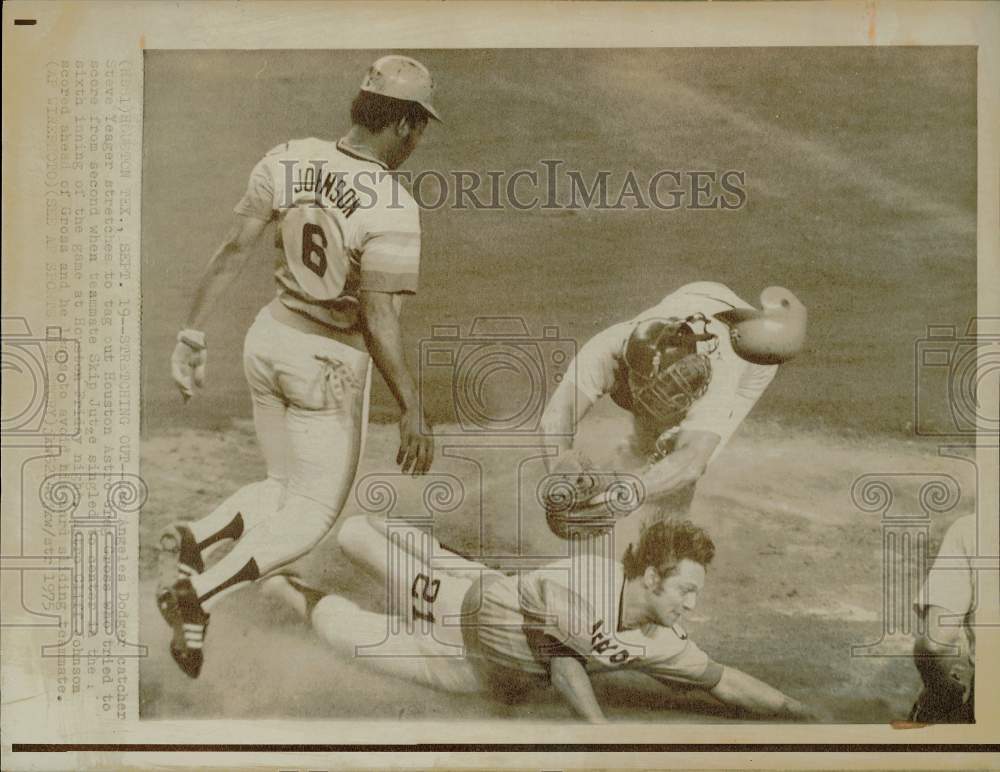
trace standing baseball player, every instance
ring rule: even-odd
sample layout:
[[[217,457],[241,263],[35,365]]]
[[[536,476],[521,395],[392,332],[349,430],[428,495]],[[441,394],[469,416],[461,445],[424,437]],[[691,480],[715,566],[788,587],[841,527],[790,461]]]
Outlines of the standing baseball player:
[[[260,311],[244,342],[244,370],[252,395],[256,434],[266,460],[268,479],[243,487],[203,520],[173,526],[160,543],[177,554],[179,578],[158,594],[158,607],[174,631],[170,653],[186,675],[197,677],[202,667],[204,641],[211,610],[225,594],[292,561],[311,550],[330,530],[349,494],[363,447],[367,421],[371,359],[384,377],[401,409],[398,462],[404,472],[423,474],[432,466],[433,438],[422,433],[417,388],[405,362],[399,318],[402,296],[416,292],[420,251],[419,209],[390,172],[405,162],[419,142],[429,119],[440,119],[432,104],[432,78],[423,64],[404,56],[386,56],[372,64],[351,107],[352,129],[336,143],[312,138],[283,143],[268,152],[252,171],[246,193],[236,206],[237,223],[208,264],[172,357],[172,375],[186,400],[203,384],[207,348],[204,326],[212,310],[224,304],[228,290],[268,223],[275,221],[281,260],[276,272],[277,296]],[[205,570],[205,550],[227,540],[237,540],[230,553]]]
[[[774,377],[780,364],[795,355],[804,343],[807,310],[789,290],[771,286],[761,294],[763,310],[755,309],[721,283],[697,282],[682,286],[655,306],[624,323],[617,324],[596,335],[581,348],[547,405],[542,420],[545,444],[559,446],[559,457],[547,456],[548,472],[572,475],[587,470],[591,463],[573,447],[574,430],[597,400],[606,395],[633,416],[633,431],[627,447],[642,469],[639,479],[647,502],[655,505],[657,516],[684,516],[689,510],[697,481],[718,455]]]
[[[807,720],[815,718],[813,711],[772,687],[736,669],[716,663],[690,640],[680,623],[683,613],[693,610],[715,548],[705,531],[687,521],[659,522],[647,529],[620,561],[588,552],[525,573],[508,576],[447,551],[427,533],[373,518],[356,517],[344,522],[337,541],[349,556],[386,583],[388,615],[366,611],[342,596],[324,595],[293,576],[278,575],[264,581],[264,591],[292,605],[339,655],[377,670],[449,692],[483,692],[505,703],[521,702],[531,689],[551,683],[580,718],[597,724],[606,721],[591,684],[591,674],[630,670],[642,672],[660,681],[705,689],[724,704],[761,715]]]
[[[910,720],[922,723],[974,723],[975,638],[973,629],[976,605],[975,573],[970,562],[976,555],[976,515],[968,515],[958,519],[949,527],[914,608],[924,622],[923,630],[918,633],[914,646],[914,660],[924,686],[911,711]]]

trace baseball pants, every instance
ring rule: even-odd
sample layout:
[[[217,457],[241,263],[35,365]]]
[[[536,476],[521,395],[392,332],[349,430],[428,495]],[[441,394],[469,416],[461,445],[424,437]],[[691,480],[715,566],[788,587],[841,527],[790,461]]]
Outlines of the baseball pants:
[[[483,685],[475,665],[466,655],[461,624],[463,603],[470,588],[483,573],[495,573],[484,565],[465,559],[445,549],[428,533],[405,525],[359,516],[346,520],[337,535],[338,543],[352,560],[363,566],[384,584],[386,610],[384,614],[364,610],[346,598],[335,595],[325,596],[312,611],[311,624],[322,639],[341,656],[376,671],[449,692],[472,693],[482,690]]]
[[[267,307],[261,310],[247,334],[244,346],[244,371],[252,394],[255,431],[266,461],[267,479],[244,487],[203,520],[191,526],[199,544],[222,532],[239,536],[231,552],[204,572],[191,581],[206,612],[227,593],[298,558],[311,550],[330,530],[349,495],[364,446],[371,379],[370,357],[365,353],[326,337],[304,333],[274,319]],[[237,535],[231,526],[238,512],[244,521]]]

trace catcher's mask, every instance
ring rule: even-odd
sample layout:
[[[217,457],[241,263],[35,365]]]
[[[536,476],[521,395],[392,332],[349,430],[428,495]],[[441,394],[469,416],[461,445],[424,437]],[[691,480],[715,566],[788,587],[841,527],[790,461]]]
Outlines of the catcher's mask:
[[[676,423],[682,419],[693,402],[705,393],[711,376],[711,367],[708,357],[698,351],[698,343],[715,341],[715,336],[705,331],[705,316],[698,314],[682,321],[676,318],[647,320],[639,323],[632,332],[625,346],[623,358],[627,369],[628,382],[634,409],[639,408],[664,426]],[[695,326],[700,326],[702,332],[695,332]]]
[[[718,313],[713,316],[728,326],[733,349],[741,358],[754,364],[767,365],[781,364],[796,355],[802,348],[806,334],[807,312],[805,307],[792,292],[782,287],[773,286],[765,289],[761,294],[760,299],[763,310],[751,309],[735,309]]]

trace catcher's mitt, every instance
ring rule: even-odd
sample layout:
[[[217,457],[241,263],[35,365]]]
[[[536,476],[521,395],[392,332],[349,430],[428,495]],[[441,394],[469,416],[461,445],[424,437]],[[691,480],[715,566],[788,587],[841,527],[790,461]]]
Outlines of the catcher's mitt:
[[[541,501],[545,509],[547,525],[556,536],[565,539],[576,533],[580,534],[604,531],[613,528],[616,521],[637,509],[643,498],[641,483],[634,476],[596,472],[589,463],[583,463],[574,471],[553,474],[543,479],[541,489]]]

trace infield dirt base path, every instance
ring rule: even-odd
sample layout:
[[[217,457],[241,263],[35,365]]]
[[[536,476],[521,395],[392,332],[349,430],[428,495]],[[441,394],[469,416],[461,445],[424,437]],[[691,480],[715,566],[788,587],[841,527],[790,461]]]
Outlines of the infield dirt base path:
[[[882,723],[905,717],[920,682],[908,657],[851,657],[851,646],[879,641],[883,627],[882,596],[883,547],[880,514],[861,512],[851,501],[851,487],[857,476],[879,470],[950,474],[961,483],[963,496],[955,510],[931,522],[931,555],[954,517],[974,511],[974,483],[963,462],[937,457],[934,447],[889,439],[879,444],[781,432],[777,426],[748,425],[702,479],[691,517],[709,530],[718,548],[701,601],[686,625],[691,637],[716,660],[734,665],[828,711],[837,722]],[[201,516],[239,486],[264,474],[250,425],[241,421],[225,432],[186,430],[160,432],[145,444],[143,473],[151,495],[142,515],[141,638],[151,651],[141,670],[141,710],[144,718],[490,718],[570,720],[569,713],[552,690],[540,690],[525,704],[508,708],[484,698],[450,695],[370,672],[356,663],[338,660],[293,613],[262,596],[254,586],[226,599],[213,615],[201,678],[191,682],[170,659],[168,630],[151,601],[156,581],[155,536],[170,520]],[[435,535],[447,545],[473,556],[481,553],[480,524],[485,554],[513,554],[516,530],[514,473],[493,475],[483,493],[484,518],[478,517],[477,483],[466,462],[439,456],[433,470],[457,475],[466,487],[467,503],[435,518]],[[642,676],[629,674],[594,678],[599,698],[613,719],[665,722],[739,720],[718,714],[713,703],[694,692],[671,691]],[[349,562],[330,536],[298,566],[309,582],[347,595],[365,607],[379,610],[384,591]],[[529,505],[534,483],[523,499],[523,552],[558,555],[566,547],[547,532],[542,511]],[[398,434],[395,426],[373,424],[359,477],[390,469]],[[622,416],[605,416],[589,431],[590,439],[626,430]],[[897,510],[920,514],[915,487],[903,489]],[[408,500],[405,486],[397,510],[420,513],[419,499]],[[615,455],[594,443],[595,463],[610,463]],[[362,513],[353,496],[340,520]]]

